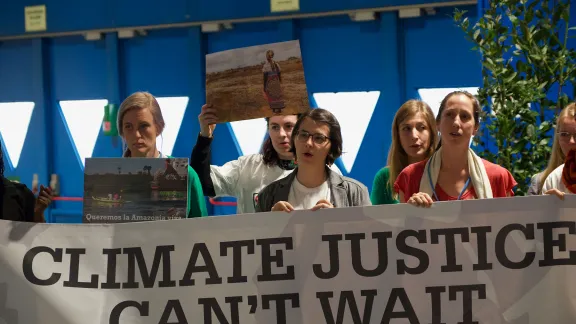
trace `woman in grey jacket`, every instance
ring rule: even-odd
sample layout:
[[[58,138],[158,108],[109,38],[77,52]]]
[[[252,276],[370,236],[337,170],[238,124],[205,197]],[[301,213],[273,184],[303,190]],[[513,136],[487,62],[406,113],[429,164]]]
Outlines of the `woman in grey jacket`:
[[[332,113],[323,109],[313,109],[301,117],[294,127],[291,140],[291,149],[295,156],[297,167],[291,174],[268,185],[258,195],[256,212],[304,210],[317,210],[323,208],[333,208],[371,205],[369,193],[367,187],[354,179],[338,175],[329,168],[342,153],[342,138],[340,124]]]

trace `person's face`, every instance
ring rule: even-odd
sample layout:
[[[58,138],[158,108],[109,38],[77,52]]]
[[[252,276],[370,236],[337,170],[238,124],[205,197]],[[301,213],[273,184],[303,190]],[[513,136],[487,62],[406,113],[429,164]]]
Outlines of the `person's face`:
[[[413,160],[421,161],[426,157],[426,153],[431,145],[430,140],[430,130],[427,122],[419,112],[418,114],[410,118],[410,117],[402,121],[399,125],[399,138],[402,147],[408,156]]]
[[[474,119],[474,110],[472,100],[463,94],[458,94],[450,97],[440,117],[440,121],[438,123],[438,128],[441,134],[443,146],[447,144],[451,146],[469,146],[471,139],[476,133],[478,128]]]
[[[565,156],[572,150],[576,150],[576,118],[570,117],[564,117],[558,121],[558,134],[557,134],[559,142],[562,152]]]
[[[326,158],[330,152],[331,142],[329,139],[330,131],[329,126],[323,123],[318,123],[307,117],[302,122],[298,134],[295,134],[295,148],[298,165],[326,165]]]
[[[156,151],[156,138],[159,134],[159,133],[153,119],[153,116],[149,109],[132,109],[125,113],[122,121],[123,137],[131,152],[133,157],[155,157],[154,155]]]
[[[297,116],[293,115],[288,115],[286,116],[275,116],[270,118],[269,121],[268,131],[273,147],[278,154],[281,159],[287,160],[291,160],[293,158],[293,154],[290,151],[290,140],[292,135],[292,131],[297,121]]]
[[[267,60],[269,61],[273,58],[273,54],[271,53],[267,53],[266,56]]]

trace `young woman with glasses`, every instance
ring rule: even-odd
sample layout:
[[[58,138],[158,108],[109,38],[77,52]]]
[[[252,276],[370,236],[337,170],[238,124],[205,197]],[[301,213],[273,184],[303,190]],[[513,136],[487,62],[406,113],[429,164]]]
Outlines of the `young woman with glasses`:
[[[266,186],[258,195],[259,199],[256,212],[306,210],[317,210],[323,208],[334,208],[371,205],[369,193],[367,187],[354,179],[342,176],[332,171],[330,167],[342,153],[342,138],[340,125],[334,115],[326,110],[317,108],[312,110],[305,114],[299,119],[294,127],[291,142],[291,150],[295,156],[297,167],[291,174]]]
[[[218,122],[217,109],[208,103],[203,106],[198,117],[201,129],[191,155],[190,164],[198,174],[201,182],[204,194],[210,197],[216,197],[229,196],[237,198],[237,214],[250,213],[255,212],[255,206],[258,201],[258,193],[266,186],[273,182],[289,175],[295,169],[294,156],[291,150],[291,138],[293,129],[298,119],[298,115],[282,115],[266,118],[268,136],[262,145],[261,153],[241,156],[236,160],[230,161],[221,166],[211,165],[211,144],[213,139],[215,127]],[[337,173],[341,174],[335,164],[331,169]]]
[[[575,134],[576,134],[576,103],[571,103],[562,110],[559,115],[557,121],[557,131],[554,137],[551,155],[547,166],[545,170],[533,176],[531,180],[531,184],[528,193],[530,195],[539,195],[543,193],[543,188],[545,180],[558,168],[563,165],[570,148],[576,147],[576,138],[569,136]]]

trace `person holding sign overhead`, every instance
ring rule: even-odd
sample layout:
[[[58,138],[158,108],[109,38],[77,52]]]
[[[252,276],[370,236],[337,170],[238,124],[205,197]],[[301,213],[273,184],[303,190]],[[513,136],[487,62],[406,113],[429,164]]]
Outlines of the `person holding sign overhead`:
[[[266,186],[258,195],[257,212],[280,211],[290,212],[294,210],[349,207],[371,205],[370,198],[367,187],[354,179],[342,176],[332,171],[330,167],[342,153],[342,138],[340,124],[332,113],[326,110],[318,108],[312,110],[300,117],[294,128],[291,140],[291,151],[296,157],[297,167],[291,174]]]
[[[291,150],[291,138],[293,129],[298,119],[298,115],[288,115],[274,116],[266,119],[268,135],[262,146],[260,153],[242,156],[221,166],[211,165],[210,154],[214,130],[218,122],[217,109],[208,103],[203,106],[198,118],[201,129],[191,155],[190,164],[199,175],[204,193],[208,196],[228,196],[237,197],[237,214],[250,213],[255,212],[255,206],[258,201],[258,193],[266,186],[274,181],[286,177],[295,169],[294,156]],[[337,166],[331,165],[332,171],[341,174]]]
[[[441,137],[437,150],[429,159],[408,166],[399,175],[394,185],[394,189],[399,195],[401,202],[423,207],[431,207],[434,201],[443,201],[473,199],[483,199],[514,196],[513,189],[517,184],[509,171],[502,167],[487,161],[477,156],[469,146],[472,137],[478,132],[479,122],[480,106],[476,98],[470,93],[463,91],[456,91],[447,95],[441,103],[436,120]]]
[[[172,158],[163,154],[158,149],[156,145],[156,138],[162,134],[165,124],[160,107],[156,99],[150,93],[144,92],[136,92],[124,100],[119,109],[117,123],[119,133],[126,145],[123,156],[124,157],[161,158]],[[201,185],[197,173],[188,165],[188,177],[187,218],[207,216],[207,211]]]

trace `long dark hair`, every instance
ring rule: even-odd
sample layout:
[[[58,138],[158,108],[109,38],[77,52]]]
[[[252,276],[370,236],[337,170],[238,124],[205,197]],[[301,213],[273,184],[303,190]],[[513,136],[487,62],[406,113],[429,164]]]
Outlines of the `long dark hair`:
[[[267,135],[265,140],[262,145],[260,152],[262,156],[264,164],[270,166],[274,166],[281,160],[278,154],[274,148],[269,133],[269,127],[270,117],[266,117]],[[302,114],[296,114],[296,115],[299,120]]]

